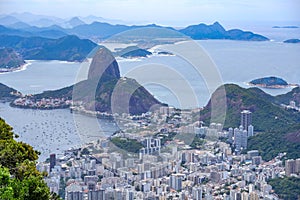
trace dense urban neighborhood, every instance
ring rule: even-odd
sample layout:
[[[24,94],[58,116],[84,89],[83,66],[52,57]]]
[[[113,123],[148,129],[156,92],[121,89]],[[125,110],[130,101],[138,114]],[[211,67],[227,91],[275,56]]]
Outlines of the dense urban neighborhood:
[[[52,153],[46,163],[39,163],[37,167],[40,171],[50,173],[45,180],[52,191],[70,200],[81,199],[191,199],[199,200],[204,199],[281,199],[272,186],[271,180],[278,178],[300,177],[300,159],[281,161],[285,156],[285,151],[268,161],[264,161],[258,150],[247,150],[247,139],[255,134],[255,128],[251,123],[253,114],[248,110],[241,111],[241,126],[222,131],[222,124],[211,123],[208,127],[199,122],[188,124],[192,117],[193,111],[180,113],[173,108],[162,107],[158,112],[137,117],[126,116],[129,121],[123,130],[106,139],[104,138],[65,152],[64,156],[58,157]],[[150,131],[154,131],[153,127],[149,129],[153,122],[158,133],[148,136]],[[185,143],[185,137],[194,137],[190,144]],[[296,199],[298,194],[289,194]],[[167,118],[169,123],[163,123]]]

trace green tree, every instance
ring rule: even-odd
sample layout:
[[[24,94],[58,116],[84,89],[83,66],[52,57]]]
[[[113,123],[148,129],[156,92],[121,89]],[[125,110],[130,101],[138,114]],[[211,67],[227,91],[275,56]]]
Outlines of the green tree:
[[[25,143],[14,140],[14,137],[16,137],[12,131],[12,127],[6,124],[4,120],[0,118],[0,200],[50,200],[59,199],[56,194],[50,194],[50,191],[43,179],[42,175],[36,168],[36,162],[39,153],[33,149],[33,147]]]
[[[11,185],[11,181],[9,171],[7,168],[4,168],[0,167],[0,199],[6,199],[8,200],[13,199],[14,193],[13,189]]]
[[[279,196],[281,198],[285,200],[290,200],[299,199],[300,195],[300,178],[292,177],[283,177],[285,178],[280,178],[270,179],[268,182]]]

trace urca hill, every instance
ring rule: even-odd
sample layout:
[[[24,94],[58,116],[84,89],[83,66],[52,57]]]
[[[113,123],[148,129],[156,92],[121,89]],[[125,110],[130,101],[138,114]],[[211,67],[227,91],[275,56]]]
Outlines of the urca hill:
[[[29,97],[35,106],[38,101],[39,103],[41,99],[63,99],[66,101],[72,100],[76,104],[78,104],[81,109],[87,111],[95,111],[111,113],[121,113],[140,114],[144,113],[157,106],[162,106],[163,104],[156,99],[142,86],[135,80],[130,78],[120,77],[120,73],[118,64],[111,52],[104,47],[101,47],[95,54],[89,68],[87,79],[74,85],[57,90],[48,91]],[[22,107],[22,105],[17,105],[15,100],[12,105]],[[33,106],[33,108],[38,108],[40,107]]]

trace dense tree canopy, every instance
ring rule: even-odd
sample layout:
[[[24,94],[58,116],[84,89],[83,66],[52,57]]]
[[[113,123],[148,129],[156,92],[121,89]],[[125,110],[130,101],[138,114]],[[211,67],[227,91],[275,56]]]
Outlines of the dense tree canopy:
[[[50,194],[50,191],[46,184],[43,180],[43,176],[36,168],[36,161],[38,158],[38,152],[34,150],[31,146],[25,143],[17,141],[13,138],[17,136],[12,132],[12,127],[6,124],[4,120],[0,118],[0,200],[42,200],[52,199],[54,195]]]
[[[290,200],[299,199],[300,197],[300,178],[292,177],[285,177],[283,178],[277,178],[269,180],[269,184],[272,185],[272,186],[275,191],[279,196],[281,198],[285,200]]]

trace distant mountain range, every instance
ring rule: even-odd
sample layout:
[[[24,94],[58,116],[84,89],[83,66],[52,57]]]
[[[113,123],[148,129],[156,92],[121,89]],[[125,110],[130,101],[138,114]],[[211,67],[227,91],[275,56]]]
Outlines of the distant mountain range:
[[[57,39],[68,35],[63,28],[59,27],[60,26],[55,26],[40,28],[31,26],[24,24],[21,22],[17,22],[17,23],[12,25],[11,27],[7,27],[0,25],[0,35],[20,36],[25,37],[43,37],[53,39]],[[20,28],[15,28],[17,27],[22,27]]]
[[[104,39],[123,32],[143,28],[153,28],[151,29],[146,29],[141,32],[130,33],[135,35],[135,37],[143,37],[146,35],[158,38],[166,38],[179,37],[183,38],[187,36],[193,39],[222,39],[256,41],[264,41],[269,39],[265,37],[251,32],[244,31],[237,29],[229,30],[227,31],[217,22],[211,25],[202,24],[189,26],[180,30],[170,27],[164,27],[153,24],[135,26],[137,25],[121,25],[125,23],[119,20],[109,20],[99,17],[92,16],[84,17],[74,17],[70,19],[63,19],[40,15],[34,15],[30,13],[15,13],[11,15],[0,16],[0,24],[14,30],[0,30],[0,34],[4,34],[24,36],[35,36],[56,38],[71,34],[90,39],[93,38]],[[166,29],[170,30],[168,33],[161,30]],[[50,32],[55,31],[57,32]]]
[[[29,24],[33,26],[44,27],[55,25],[58,25],[65,28],[71,28],[79,25],[79,23],[85,23],[89,24],[96,21],[109,23],[114,24],[122,24],[127,23],[121,20],[112,19],[108,19],[91,15],[90,16],[82,17],[76,17],[64,19],[56,17],[44,15],[38,15],[27,12],[23,13],[12,13],[8,15],[4,15],[0,16],[0,24],[9,26],[17,22],[23,22],[27,24]]]
[[[207,39],[222,39],[252,41],[265,41],[269,38],[254,33],[237,29],[230,30],[226,30],[217,22],[211,25],[202,24],[189,26],[180,30],[170,27],[159,26],[154,24],[144,25],[124,25],[107,23],[105,19],[92,16],[84,17],[86,18],[75,17],[66,20],[55,17],[51,17],[42,15],[34,15],[30,13],[15,13],[11,15],[0,16],[0,47],[10,47],[22,55],[24,59],[54,60],[81,61],[89,54],[89,52],[98,45],[88,40],[97,42],[108,39],[113,42],[124,42],[128,43],[133,42],[138,43],[139,47],[150,48],[156,45],[176,42],[186,40],[190,38],[198,40]],[[139,49],[138,53],[146,53],[146,50]]]
[[[177,30],[171,27],[164,27],[153,24],[140,26],[117,25],[101,22],[94,22],[90,24],[86,24],[82,19],[75,17],[65,22],[65,28],[58,25],[63,20],[56,18],[45,18],[42,16],[37,16],[36,20],[44,21],[48,26],[44,27],[32,26],[20,20],[22,15],[4,16],[0,17],[0,22],[6,26],[0,25],[0,47],[7,47],[12,48],[16,51],[21,54],[24,59],[53,60],[81,61],[98,45],[89,40],[97,41],[108,39],[113,42],[125,42],[127,43],[134,42],[138,43],[139,47],[150,48],[156,45],[161,44],[172,43],[185,40],[189,37],[196,40],[203,39],[225,39],[234,40],[257,41],[265,41],[269,38],[250,32],[246,32],[238,29],[226,30],[217,22],[211,25],[202,24],[189,26],[183,29]],[[33,15],[26,13],[24,14],[24,21],[29,21],[34,19]],[[134,51],[138,54],[147,54],[146,50],[140,49]],[[53,24],[47,22],[53,20]],[[96,19],[94,16],[89,19]]]
[[[69,35],[58,39],[53,39],[38,37],[26,37],[16,36],[0,35],[0,46],[2,47],[13,48],[21,54],[25,60],[52,60],[75,61],[83,61],[87,56],[97,45],[91,41],[86,39],[81,39],[76,36]]]

